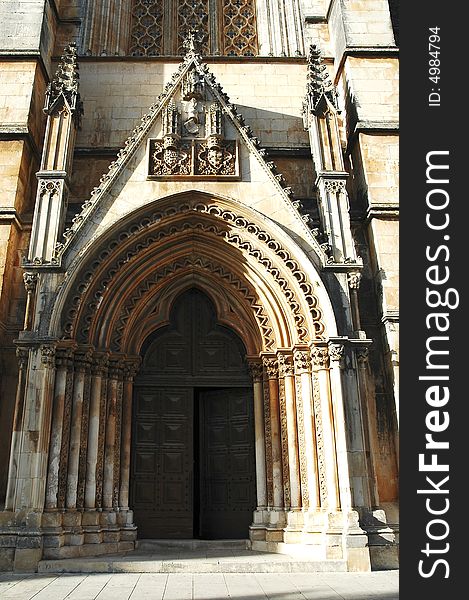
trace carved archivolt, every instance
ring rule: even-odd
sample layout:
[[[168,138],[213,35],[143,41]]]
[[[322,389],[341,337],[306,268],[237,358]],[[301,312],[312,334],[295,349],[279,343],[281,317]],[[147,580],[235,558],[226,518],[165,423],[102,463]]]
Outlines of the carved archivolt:
[[[281,244],[258,226],[247,219],[220,207],[195,201],[148,215],[129,225],[127,230],[114,237],[96,257],[82,276],[75,296],[63,312],[66,316],[63,326],[63,334],[66,339],[72,337],[81,330],[81,341],[87,341],[84,335],[88,329],[91,319],[102,300],[106,290],[121,268],[141,252],[163,239],[185,229],[198,229],[220,238],[251,256],[259,262],[273,278],[282,290],[290,308],[295,322],[299,341],[307,341],[311,335],[307,330],[306,319],[301,307],[302,299],[306,301],[314,326],[314,339],[321,339],[324,332],[322,317],[312,286],[298,264],[287,251],[282,248]],[[176,227],[172,225],[162,230],[161,223],[166,219],[173,219],[178,215],[193,215],[198,213],[217,218],[216,225],[186,222]],[[301,291],[301,301],[279,269],[261,249],[262,245],[275,254],[293,277]],[[243,231],[256,238],[260,244],[255,246],[240,234]],[[124,249],[110,261],[118,246]],[[156,225],[161,227],[154,234],[150,231]],[[109,265],[103,273],[102,268],[107,262]],[[102,272],[97,280],[95,275],[98,271]],[[228,232],[229,227],[236,230],[232,233]],[[96,287],[95,280],[99,282],[99,287]],[[80,318],[79,327],[76,318]]]
[[[271,350],[275,342],[273,335],[273,330],[268,317],[262,305],[257,301],[255,292],[231,272],[215,262],[201,257],[190,256],[170,263],[163,268],[152,274],[150,278],[145,280],[123,307],[120,315],[113,328],[113,334],[111,347],[117,351],[121,349],[121,344],[126,325],[138,303],[142,300],[145,305],[153,288],[165,278],[188,268],[208,273],[220,279],[224,286],[228,285],[233,288],[247,300],[256,318],[259,327],[262,332],[262,336],[266,351]]]

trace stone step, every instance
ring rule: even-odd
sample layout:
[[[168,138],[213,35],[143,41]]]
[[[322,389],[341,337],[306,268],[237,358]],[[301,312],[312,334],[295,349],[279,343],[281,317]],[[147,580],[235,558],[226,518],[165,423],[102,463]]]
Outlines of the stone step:
[[[160,559],[151,554],[131,553],[127,556],[109,557],[83,558],[39,561],[38,573],[266,573],[343,572],[347,570],[346,561],[340,560],[299,560],[281,555],[271,555],[267,558],[260,556],[256,553],[251,557],[245,555],[233,557],[205,557],[207,556],[167,559]]]
[[[246,539],[211,540],[193,539],[183,539],[179,540],[167,539],[141,539],[136,541],[136,549],[140,551],[152,552],[156,552],[175,549],[180,550],[194,550],[198,549],[205,550],[216,550],[220,549],[239,550],[243,550],[250,549],[251,545],[250,540]]]

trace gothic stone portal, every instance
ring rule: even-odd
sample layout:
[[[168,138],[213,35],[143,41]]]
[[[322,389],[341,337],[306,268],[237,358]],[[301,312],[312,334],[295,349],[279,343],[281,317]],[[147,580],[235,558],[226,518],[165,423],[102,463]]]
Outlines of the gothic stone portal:
[[[143,346],[143,367],[135,382],[131,474],[131,501],[140,538],[187,538],[220,539],[247,538],[255,507],[255,472],[253,402],[249,378],[244,358],[246,352],[241,342],[234,333],[217,323],[215,310],[206,296],[194,288],[178,298],[173,308],[169,324],[161,328],[150,337]]]

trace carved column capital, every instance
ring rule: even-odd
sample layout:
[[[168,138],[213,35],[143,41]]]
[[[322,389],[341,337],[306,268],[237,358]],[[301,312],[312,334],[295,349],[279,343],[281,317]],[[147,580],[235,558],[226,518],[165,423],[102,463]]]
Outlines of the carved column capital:
[[[118,380],[122,380],[124,375],[124,361],[122,357],[112,357],[112,355],[109,359],[108,370],[110,380],[111,379]]]
[[[298,373],[307,372],[311,372],[312,367],[312,363],[311,356],[310,352],[306,350],[298,350],[298,349],[294,351],[294,363],[295,369]]]
[[[89,349],[81,350],[79,349],[75,354],[74,360],[75,368],[76,372],[85,372],[89,371],[91,367],[92,357],[92,351]]]
[[[347,274],[347,278],[348,284],[350,289],[354,290],[358,290],[360,285],[361,279],[361,273],[359,272],[352,272]]]
[[[339,366],[341,366],[344,355],[345,346],[343,344],[335,343],[330,343],[329,346],[329,353],[330,359],[332,363],[339,363]]]
[[[293,355],[289,354],[278,353],[278,357],[279,375],[281,377],[288,377],[294,375],[294,370]]]
[[[311,350],[311,355],[313,367],[316,369],[324,369],[328,367],[328,363],[329,359],[328,351],[326,347],[318,346],[313,346]]]
[[[19,368],[22,369],[26,368],[27,364],[28,364],[29,354],[29,349],[27,348],[21,347],[17,347],[16,350],[16,356],[18,360]]]
[[[57,368],[67,368],[73,366],[74,348],[70,347],[56,347],[56,364]]]
[[[263,364],[267,374],[268,379],[276,379],[278,376],[278,363],[276,358],[268,357],[263,357]]]
[[[132,381],[137,374],[140,368],[141,362],[140,358],[136,358],[132,359],[127,359],[123,361],[123,376],[125,381]]]
[[[248,364],[249,371],[251,376],[254,383],[259,382],[261,382],[263,378],[263,367],[262,362],[261,362],[257,360],[250,360]]]
[[[41,355],[41,363],[51,368],[55,368],[55,361],[56,351],[55,346],[49,345],[42,345],[40,349]]]
[[[33,272],[27,272],[23,273],[23,279],[26,291],[30,293],[34,292],[36,288],[38,279],[38,274]]]
[[[108,368],[109,356],[107,353],[104,352],[100,353],[94,353],[92,357],[91,369],[93,375],[101,376],[104,375]]]
[[[355,350],[357,361],[360,368],[366,368],[368,364],[369,356],[369,348],[366,346],[360,346],[355,349]]]

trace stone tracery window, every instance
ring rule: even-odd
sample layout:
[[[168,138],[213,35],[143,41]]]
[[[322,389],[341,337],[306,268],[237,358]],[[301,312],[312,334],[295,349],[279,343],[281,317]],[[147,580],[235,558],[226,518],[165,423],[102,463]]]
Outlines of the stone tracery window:
[[[161,54],[163,33],[163,0],[133,0],[132,12],[131,45],[129,53],[134,56],[153,56]]]
[[[255,0],[132,0],[132,15],[130,37],[129,54],[135,56],[179,55],[183,54],[182,42],[188,30],[197,29],[201,38],[201,54],[207,55],[250,56],[257,55],[258,49]]]

